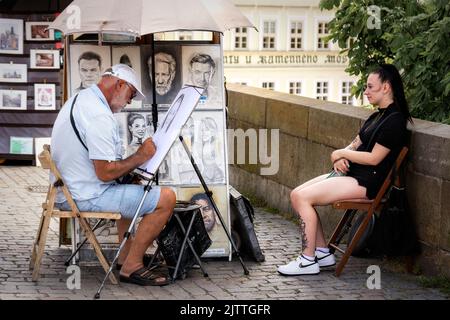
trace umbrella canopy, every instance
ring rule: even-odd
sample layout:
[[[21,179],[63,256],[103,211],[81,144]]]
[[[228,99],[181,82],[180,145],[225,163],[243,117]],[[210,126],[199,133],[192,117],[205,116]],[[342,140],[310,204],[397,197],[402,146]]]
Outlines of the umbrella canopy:
[[[124,0],[74,0],[52,23],[48,28],[60,30],[66,35],[77,33],[117,33],[132,34],[138,36],[154,33],[184,30],[207,31],[223,32],[231,28],[244,27],[255,27],[229,0]]]

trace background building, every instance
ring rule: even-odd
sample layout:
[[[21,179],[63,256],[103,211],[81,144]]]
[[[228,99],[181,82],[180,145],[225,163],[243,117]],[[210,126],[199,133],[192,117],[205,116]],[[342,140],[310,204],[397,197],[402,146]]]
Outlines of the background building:
[[[358,78],[350,75],[344,71],[348,65],[348,57],[344,54],[340,54],[341,48],[335,43],[323,40],[329,34],[328,23],[334,18],[334,11],[322,11],[319,7],[320,0],[232,0],[235,4],[257,28],[259,32],[251,28],[239,28],[225,32],[223,40],[225,78],[228,83],[238,83],[250,86],[266,88],[282,92],[358,106],[362,104],[361,99],[351,98],[351,88]],[[156,37],[161,40],[211,40],[211,33],[186,31],[161,34]]]
[[[357,77],[351,76],[344,71],[348,64],[348,57],[344,54],[339,54],[340,49],[335,43],[323,41],[323,38],[328,35],[328,23],[334,16],[334,11],[320,11],[318,0],[232,0],[257,28],[259,32],[248,28],[240,28],[227,32],[224,37],[224,58],[225,74],[227,82],[239,83],[251,86],[267,88],[278,91],[347,104],[360,105],[361,101],[350,96],[350,87],[357,81]]]

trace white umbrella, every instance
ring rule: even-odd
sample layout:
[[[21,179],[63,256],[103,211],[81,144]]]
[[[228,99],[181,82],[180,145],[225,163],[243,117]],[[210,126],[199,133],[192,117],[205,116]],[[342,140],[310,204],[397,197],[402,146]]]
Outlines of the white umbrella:
[[[53,22],[48,28],[53,29],[58,29],[66,35],[77,33],[122,33],[140,36],[153,33],[183,30],[210,31],[223,32],[231,28],[244,27],[254,27],[252,23],[238,10],[230,0],[94,0],[74,0]]]
[[[256,29],[253,25],[234,5],[230,0],[94,0],[75,0],[50,24],[49,29],[58,29],[66,35],[77,33],[115,33],[142,36],[148,34],[184,30],[222,32],[232,28],[243,27],[251,27]],[[153,83],[153,123],[156,131],[157,116],[155,87]],[[152,66],[152,73],[154,78],[154,60]]]

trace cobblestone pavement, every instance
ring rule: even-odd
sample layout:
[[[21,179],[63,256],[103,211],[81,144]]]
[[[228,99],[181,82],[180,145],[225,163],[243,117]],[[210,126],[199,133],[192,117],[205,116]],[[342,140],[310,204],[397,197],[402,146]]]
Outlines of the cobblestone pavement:
[[[165,287],[143,287],[127,284],[112,285],[108,282],[102,292],[102,299],[175,299],[198,300],[221,299],[227,300],[246,299],[371,299],[446,299],[445,295],[437,290],[420,287],[414,276],[389,272],[382,269],[381,276],[381,289],[368,289],[366,283],[370,274],[366,273],[367,267],[381,262],[374,260],[351,258],[340,278],[336,278],[333,273],[324,271],[315,276],[301,277],[282,277],[276,271],[276,266],[286,262],[296,256],[301,242],[296,225],[278,216],[260,209],[256,211],[255,228],[266,259],[263,263],[245,261],[251,275],[244,275],[239,261],[207,260],[205,265],[210,277],[205,279],[199,270],[191,270],[187,278]],[[58,247],[58,220],[52,221],[38,283],[31,282],[31,272],[28,268],[31,247],[37,230],[41,212],[40,207],[45,197],[45,193],[31,192],[29,186],[47,186],[47,172],[39,167],[26,167],[0,166],[0,299],[91,299],[98,288],[105,273],[99,266],[81,266],[81,290],[68,290],[66,283],[68,276],[63,263],[70,253],[67,247]]]

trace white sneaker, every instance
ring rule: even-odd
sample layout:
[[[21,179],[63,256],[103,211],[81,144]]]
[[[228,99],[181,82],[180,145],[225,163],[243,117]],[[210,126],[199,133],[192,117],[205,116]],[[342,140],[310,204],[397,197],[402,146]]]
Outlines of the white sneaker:
[[[315,275],[320,273],[320,269],[317,260],[311,261],[307,259],[303,256],[299,256],[296,260],[292,261],[285,265],[279,266],[276,270],[281,274],[286,276],[309,275]]]
[[[327,252],[329,253],[325,253],[319,250],[316,250],[315,252],[316,258],[320,267],[322,268],[334,266],[336,263],[334,254]]]

